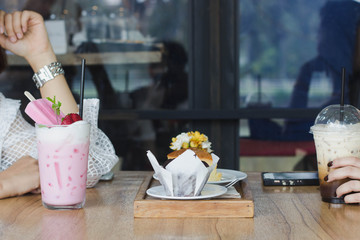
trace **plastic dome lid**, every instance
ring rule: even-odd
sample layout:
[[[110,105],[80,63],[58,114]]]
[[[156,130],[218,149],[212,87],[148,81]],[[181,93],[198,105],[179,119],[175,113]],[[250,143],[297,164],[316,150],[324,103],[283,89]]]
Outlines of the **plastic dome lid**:
[[[323,109],[318,115],[315,120],[315,121],[314,125],[321,124],[328,124],[332,123],[337,124],[350,125],[355,124],[360,122],[360,112],[358,109],[351,105],[347,105],[341,106],[338,104],[334,105],[330,105]]]

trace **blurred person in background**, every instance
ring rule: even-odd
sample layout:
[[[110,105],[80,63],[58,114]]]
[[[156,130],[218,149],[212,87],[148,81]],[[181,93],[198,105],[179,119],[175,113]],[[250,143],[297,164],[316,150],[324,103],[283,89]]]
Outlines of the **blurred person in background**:
[[[152,81],[151,85],[137,89],[130,94],[134,109],[183,109],[187,107],[188,93],[188,75],[185,69],[188,61],[187,53],[182,45],[173,41],[160,41],[163,46],[162,59],[161,63],[154,63],[149,65],[148,71]],[[150,170],[152,169],[146,156],[144,153],[150,149],[157,155],[164,156],[169,153],[169,146],[172,137],[178,134],[174,129],[181,129],[186,127],[183,121],[147,120],[140,120],[129,124],[129,133],[131,140],[123,165],[123,170]]]

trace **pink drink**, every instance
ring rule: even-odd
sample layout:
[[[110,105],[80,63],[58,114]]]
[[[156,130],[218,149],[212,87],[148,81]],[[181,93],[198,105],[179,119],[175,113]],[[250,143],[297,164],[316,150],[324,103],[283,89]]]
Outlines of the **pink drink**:
[[[85,199],[89,145],[90,125],[84,121],[79,121],[69,125],[61,125],[52,126],[36,125],[40,177],[42,200],[45,207],[52,209],[70,209],[84,207]]]

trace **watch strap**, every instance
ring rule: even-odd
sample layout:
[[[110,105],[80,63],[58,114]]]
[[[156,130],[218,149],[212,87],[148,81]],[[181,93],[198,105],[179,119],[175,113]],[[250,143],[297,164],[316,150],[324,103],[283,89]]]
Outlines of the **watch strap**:
[[[63,68],[62,67],[61,63],[57,62],[54,62],[50,64],[43,67],[44,68],[39,69],[39,71],[34,74],[32,78],[35,83],[37,88],[41,88],[46,82],[53,79],[57,76],[65,73]]]

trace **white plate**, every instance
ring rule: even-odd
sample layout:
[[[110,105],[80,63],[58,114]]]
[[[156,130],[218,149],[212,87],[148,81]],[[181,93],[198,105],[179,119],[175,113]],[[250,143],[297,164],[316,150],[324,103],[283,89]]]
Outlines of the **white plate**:
[[[222,177],[221,177],[220,181],[208,181],[208,183],[213,184],[221,184],[228,183],[235,179],[235,178],[239,178],[239,180],[243,180],[243,179],[247,178],[247,174],[243,172],[234,170],[226,169],[222,169],[220,168],[216,171],[222,173]]]
[[[211,184],[221,184],[228,183],[235,179],[235,178],[239,178],[241,180],[247,178],[247,174],[243,172],[234,170],[224,169],[217,169],[217,173],[218,172],[222,173],[222,177],[221,177],[220,181],[209,181],[206,183]],[[157,180],[158,180],[158,178],[154,172],[153,178]]]
[[[163,186],[156,186],[149,189],[146,192],[148,195],[157,198],[165,199],[182,200],[193,200],[204,199],[213,198],[221,195],[227,192],[227,188],[223,187],[224,186],[210,184],[206,184],[203,189],[200,195],[198,196],[187,197],[183,197],[167,196],[166,194]]]

